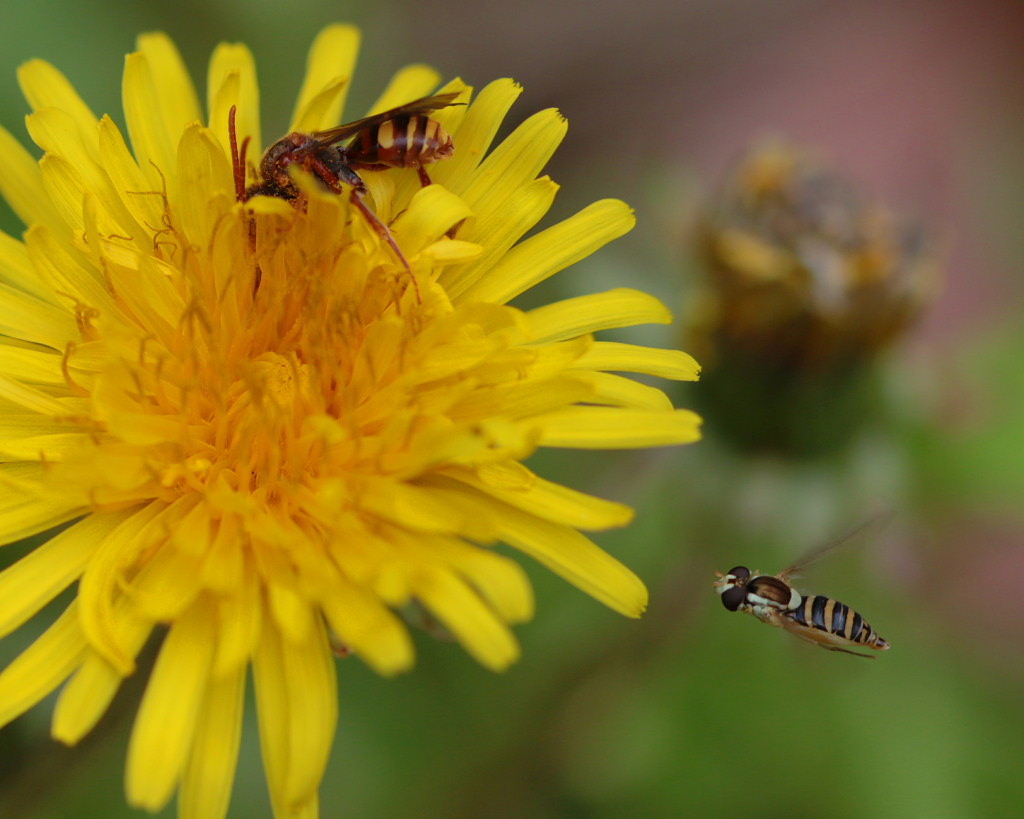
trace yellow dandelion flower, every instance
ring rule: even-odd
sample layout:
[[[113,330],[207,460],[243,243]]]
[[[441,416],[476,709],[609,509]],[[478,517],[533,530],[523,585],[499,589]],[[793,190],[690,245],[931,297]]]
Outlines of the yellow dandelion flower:
[[[540,172],[565,134],[565,120],[552,109],[531,116],[496,148],[490,143],[520,89],[510,80],[495,81],[475,95],[458,79],[442,87],[461,101],[430,114],[453,137],[454,155],[430,166],[427,187],[413,168],[363,169],[368,205],[387,230],[375,230],[349,196],[330,193],[299,172],[302,201],[237,196],[228,122],[234,108],[238,141],[259,145],[258,90],[252,54],[241,45],[221,45],[212,56],[207,89],[208,121],[174,44],[154,33],[126,61],[122,95],[131,148],[110,117],[96,117],[58,70],[40,60],[23,65],[19,79],[32,108],[27,127],[45,156],[38,162],[6,132],[0,132],[0,191],[28,227],[22,240],[0,234],[0,480],[0,543],[67,526],[0,576],[0,634],[10,633],[76,581],[78,594],[48,630],[0,674],[0,724],[8,722],[60,686],[51,732],[64,743],[76,743],[96,724],[155,628],[167,628],[131,734],[125,786],[132,805],[158,810],[177,792],[182,817],[217,817],[226,813],[239,743],[245,676],[252,666],[263,756],[275,816],[313,816],[337,717],[334,645],[342,644],[383,675],[405,671],[413,662],[413,646],[396,608],[419,602],[483,665],[500,671],[516,660],[519,651],[510,627],[533,615],[531,588],[519,564],[489,548],[500,541],[532,557],[614,610],[637,617],[647,604],[641,580],[581,533],[627,524],[629,508],[548,482],[521,463],[539,447],[616,448],[681,444],[697,439],[699,419],[621,371],[692,380],[698,367],[685,353],[593,340],[592,331],[671,318],[656,299],[628,288],[574,298],[525,312],[507,305],[512,298],[631,229],[633,214],[621,201],[605,200],[523,240],[546,212],[558,187]],[[308,133],[338,125],[358,47],[359,32],[341,24],[322,31],[313,47],[291,128]],[[439,75],[422,65],[398,72],[373,108],[380,112],[438,91]]]

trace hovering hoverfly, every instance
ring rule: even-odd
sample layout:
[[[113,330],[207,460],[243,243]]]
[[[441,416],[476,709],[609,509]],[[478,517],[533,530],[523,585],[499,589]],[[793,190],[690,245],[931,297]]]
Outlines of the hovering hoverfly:
[[[838,539],[812,551],[794,565],[775,575],[762,575],[744,566],[736,566],[724,574],[718,573],[714,586],[726,609],[733,611],[746,611],[769,625],[785,629],[797,637],[832,651],[839,651],[867,658],[874,658],[849,648],[889,649],[891,644],[879,635],[860,614],[839,601],[823,595],[803,595],[789,584],[790,578],[879,519],[874,517]]]
[[[257,195],[280,198],[297,204],[302,193],[289,171],[293,166],[310,174],[332,192],[342,194],[347,186],[350,190],[350,199],[374,229],[391,247],[416,284],[411,268],[387,227],[364,201],[369,190],[357,171],[377,171],[392,168],[416,168],[423,187],[432,183],[424,166],[452,156],[454,149],[452,139],[438,122],[429,116],[431,112],[452,105],[459,94],[455,92],[421,98],[395,108],[326,130],[311,133],[293,132],[271,145],[263,155],[258,168],[259,182],[245,186],[247,141],[238,147],[235,126],[235,108],[229,114],[229,130],[234,168],[236,196],[242,203]]]

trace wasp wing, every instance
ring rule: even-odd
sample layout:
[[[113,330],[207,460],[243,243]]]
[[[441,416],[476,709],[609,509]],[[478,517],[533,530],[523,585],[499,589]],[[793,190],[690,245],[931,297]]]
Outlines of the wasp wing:
[[[454,104],[454,100],[459,96],[459,92],[451,92],[418,99],[401,106],[323,131],[313,132],[312,137],[322,145],[336,144],[364,130],[374,128],[386,122],[403,116],[426,115],[434,111]]]
[[[811,549],[802,556],[791,566],[779,573],[777,577],[788,583],[790,578],[798,575],[806,568],[834,550],[848,543],[869,529],[880,528],[889,522],[894,515],[894,511],[886,509],[875,513],[837,537]]]

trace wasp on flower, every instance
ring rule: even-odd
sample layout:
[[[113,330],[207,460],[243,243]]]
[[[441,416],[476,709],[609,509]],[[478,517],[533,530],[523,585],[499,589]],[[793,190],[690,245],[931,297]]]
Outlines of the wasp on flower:
[[[509,304],[515,297],[632,229],[634,213],[618,199],[599,200],[557,224],[534,230],[551,205],[558,185],[541,173],[567,129],[557,110],[536,112],[495,145],[498,127],[522,89],[508,79],[475,90],[419,64],[397,72],[367,117],[339,127],[360,41],[357,29],[335,24],[316,37],[288,137],[272,144],[258,170],[248,173],[244,148],[261,144],[255,61],[244,45],[220,45],[210,61],[206,113],[178,52],[166,35],[146,34],[126,61],[122,86],[128,139],[109,116],[96,116],[56,67],[37,59],[21,67],[20,82],[33,109],[27,127],[44,154],[40,161],[0,130],[0,191],[26,226],[23,240],[0,236],[0,544],[61,529],[0,575],[0,636],[14,632],[70,586],[77,592],[54,623],[0,674],[0,726],[57,690],[52,733],[72,745],[95,727],[152,634],[163,637],[131,734],[125,782],[132,805],[158,811],[177,793],[182,817],[221,818],[227,811],[241,737],[246,684],[251,668],[265,771],[277,817],[313,817],[338,717],[335,649],[341,647],[385,676],[413,666],[415,647],[398,611],[419,604],[481,664],[499,672],[519,658],[513,626],[533,617],[533,592],[521,564],[491,547],[499,542],[535,559],[616,612],[638,618],[648,602],[644,583],[583,533],[627,525],[631,508],[547,481],[522,463],[540,447],[610,449],[679,445],[699,439],[700,418],[624,372],[693,380],[700,368],[686,353],[594,339],[597,330],[672,320],[659,300],[631,288],[584,295],[525,311]]]
[[[432,183],[424,166],[452,156],[454,148],[451,138],[437,121],[427,116],[433,111],[453,104],[459,92],[424,97],[390,110],[330,129],[309,134],[294,132],[277,141],[266,150],[259,164],[260,181],[246,186],[246,142],[239,149],[235,124],[236,109],[231,108],[229,128],[236,194],[240,202],[255,196],[270,196],[292,201],[300,200],[301,192],[293,176],[293,169],[299,169],[310,174],[329,190],[340,195],[348,185],[351,201],[377,233],[387,242],[409,273],[418,292],[419,288],[408,262],[386,226],[364,201],[369,191],[358,170],[382,171],[391,168],[415,168],[424,187]]]

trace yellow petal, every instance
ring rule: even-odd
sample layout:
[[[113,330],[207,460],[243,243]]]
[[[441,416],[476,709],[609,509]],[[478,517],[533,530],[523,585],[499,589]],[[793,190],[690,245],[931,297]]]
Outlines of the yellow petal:
[[[56,229],[66,230],[64,223],[51,203],[43,185],[40,170],[36,161],[21,144],[7,130],[0,127],[0,193],[24,224],[44,224]]]
[[[414,662],[414,651],[412,642],[404,625],[381,601],[359,585],[338,579],[336,592],[321,601],[327,622],[343,643],[381,675],[390,676],[408,670]]]
[[[676,410],[672,412],[625,409],[602,407],[578,407],[568,410],[554,412],[536,419],[541,429],[540,441],[542,446],[590,449],[612,449],[650,447],[690,443],[700,439],[700,417],[689,410]]]
[[[547,163],[567,132],[567,121],[554,109],[547,109],[528,118],[481,163],[464,190],[457,191],[475,212],[501,211],[505,203],[517,189],[532,182]],[[473,235],[463,237],[473,240]]]
[[[419,64],[413,64],[400,69],[391,79],[385,89],[368,111],[370,115],[395,108],[430,94],[438,87],[441,78],[438,72],[430,66]]]
[[[148,238],[150,233],[162,224],[163,204],[166,194],[166,178],[157,178],[153,184],[148,180],[154,169],[149,168],[143,173],[127,146],[123,136],[109,116],[103,116],[99,126],[99,138],[100,152],[104,162],[104,168],[112,185],[120,194],[126,208],[138,224],[150,226],[144,235]]]
[[[34,463],[24,464],[0,464],[0,542],[11,543],[58,526],[82,514],[85,510],[79,500],[63,497],[56,498],[42,492],[45,469],[43,465]]]
[[[274,620],[274,624],[280,631],[286,642],[290,644],[308,642],[315,625],[316,614],[305,597],[289,586],[281,582],[269,581],[267,591],[269,610]]]
[[[178,332],[178,321],[187,313],[184,309],[183,294],[175,285],[176,277],[172,266],[151,256],[142,256],[137,268],[123,268],[114,264],[109,265],[106,272],[120,299],[159,342],[172,348]]]
[[[433,553],[447,564],[451,571],[460,575],[471,584],[501,618],[510,623],[519,623],[529,621],[534,616],[534,600],[532,588],[525,572],[517,562],[492,551],[451,538],[438,537],[431,538],[428,545]]]
[[[73,601],[60,617],[24,651],[0,673],[0,726],[5,725],[40,701],[64,681],[81,661],[87,648],[78,620],[78,601]]]
[[[575,529],[545,521],[492,500],[487,508],[500,522],[502,540],[529,555],[583,591],[614,610],[629,617],[639,617],[646,608],[648,597],[646,587],[630,570]]]
[[[225,207],[223,202],[234,200],[233,173],[227,155],[218,143],[212,131],[201,125],[196,124],[187,128],[182,136],[178,147],[177,164],[182,184],[176,186],[176,194],[172,199],[172,204],[181,221],[183,231],[191,242],[198,247],[210,247],[212,234],[222,220]]]
[[[197,603],[185,616],[170,627],[150,676],[133,728],[128,750],[125,779],[127,797],[131,804],[152,811],[160,810],[169,800],[180,779],[196,729],[196,723],[208,684],[212,655],[213,638],[208,606]]]
[[[40,282],[23,243],[0,231],[0,284],[8,285],[41,300],[54,304],[59,303],[54,294]]]
[[[196,721],[196,732],[184,771],[178,803],[178,814],[181,819],[221,819],[226,815],[234,780],[241,738],[246,669],[241,666],[227,677],[209,680]]]
[[[79,435],[88,435],[96,431],[88,426],[79,427],[71,421],[59,418],[55,419],[36,414],[14,412],[9,410],[0,417],[0,439],[7,443],[15,443],[18,436],[43,438],[73,431]]]
[[[529,476],[530,480],[517,486],[497,484],[492,480],[487,480],[467,469],[447,469],[447,474],[476,489],[519,509],[552,522],[581,529],[596,531],[627,525],[634,517],[633,510],[624,504],[592,496],[541,478],[522,468]]]
[[[597,341],[579,359],[577,363],[579,367],[606,371],[621,371],[639,373],[676,380],[698,380],[701,367],[693,357],[682,351],[647,347],[616,342]]]
[[[126,56],[122,90],[124,112],[135,155],[141,170],[150,183],[146,188],[159,190],[167,181],[175,176],[178,138],[188,124],[201,119],[198,102],[194,88],[175,47],[167,37],[158,33],[139,37],[140,51]]]
[[[264,628],[261,642],[254,658],[254,681],[260,724],[260,739],[275,816],[290,816],[302,813],[316,799],[316,790],[322,777],[337,721],[337,692],[335,666],[321,622],[317,620],[318,627],[306,643],[295,644],[282,640],[274,628]]]
[[[17,338],[43,345],[62,352],[69,343],[80,337],[73,313],[68,310],[40,300],[34,296],[19,291],[6,284],[0,284],[0,297],[5,307],[0,313],[0,333],[12,338]]]
[[[439,122],[450,135],[459,129],[466,116],[468,106],[473,94],[473,87],[464,82],[461,78],[456,77],[443,84],[437,90],[436,94],[453,94],[457,95],[454,101],[446,106],[435,110],[431,113],[431,117]]]
[[[418,191],[412,198],[406,211],[395,220],[393,228],[396,237],[400,237],[400,245],[409,257],[413,257],[429,244],[434,242],[450,228],[470,216],[471,212],[463,201],[440,185],[431,185]]]
[[[216,136],[226,156],[230,154],[230,143],[228,126],[230,108],[236,106],[236,126],[237,144],[240,151],[245,138],[251,138],[250,152],[258,152],[262,146],[260,122],[259,93],[255,63],[252,53],[245,45],[222,43],[216,47],[211,58],[207,82],[207,102],[209,113],[209,128]],[[250,156],[250,160],[256,160],[259,156]]]
[[[0,344],[0,372],[11,378],[40,384],[57,385],[65,385],[65,379],[61,366],[62,357],[52,352],[45,352]]]
[[[86,138],[80,130],[79,125],[71,114],[59,108],[45,108],[26,117],[26,125],[33,140],[44,152],[58,154],[74,166],[83,170],[95,171],[98,154],[96,129],[95,124],[91,127]]]
[[[470,530],[477,534],[481,534],[467,517],[464,509],[446,502],[445,497],[429,488],[386,479],[371,480],[367,478],[360,482],[359,495],[361,504],[367,511],[407,528],[424,532],[457,533]]]
[[[654,297],[641,291],[625,288],[618,288],[607,292],[567,299],[534,309],[527,314],[534,332],[536,343],[560,340],[599,330],[648,323],[671,323],[672,315],[663,304]]]
[[[431,171],[432,179],[457,193],[461,192],[490,147],[501,123],[510,108],[522,92],[522,87],[510,79],[501,79],[492,82],[483,88],[468,108],[453,137],[455,152],[451,158],[440,163]]]
[[[83,210],[86,188],[84,180],[78,169],[68,161],[57,155],[47,153],[40,161],[40,168],[44,189],[59,214],[64,225],[73,232],[80,232],[84,224]],[[58,231],[59,235],[67,235],[67,229]]]
[[[51,732],[54,738],[69,745],[75,745],[93,728],[106,711],[125,677],[95,651],[89,651],[81,665],[61,691],[54,710]],[[152,632],[152,624],[134,616],[126,605],[118,609],[119,625],[124,638],[127,653],[131,656],[136,656]]]
[[[607,243],[629,232],[636,222],[632,210],[621,201],[608,199],[596,202],[564,221],[545,230],[514,247],[481,279],[462,296],[464,300],[477,300],[505,303],[526,290],[593,253]]]
[[[22,91],[32,108],[37,111],[47,108],[58,109],[67,113],[72,119],[81,137],[93,136],[99,120],[63,74],[51,64],[43,60],[33,59],[19,67],[18,78]]]
[[[259,728],[259,736],[264,770],[266,775],[274,816],[280,817],[290,815],[285,793],[285,787],[291,750],[289,746],[289,725],[292,702],[288,684],[288,670],[285,666],[281,637],[271,625],[262,629],[259,644],[253,656],[253,681]]]
[[[198,557],[180,551],[165,543],[148,555],[143,565],[129,583],[124,581],[125,590],[129,593],[133,604],[144,617],[156,621],[169,622],[177,619],[192,605],[200,590],[195,581],[198,574],[200,561]],[[162,525],[173,526],[180,518],[173,514],[173,507],[180,505],[176,502],[163,518]]]
[[[292,125],[288,132],[312,133],[338,124],[335,120],[330,120],[331,126],[327,125],[330,114],[325,112],[333,111],[340,106],[340,102],[347,90],[348,84],[345,80],[338,78],[331,84],[326,86],[316,95],[309,100],[306,108],[298,112],[299,118]]]
[[[480,258],[484,252],[484,248],[479,244],[457,240],[452,240],[447,237],[443,237],[436,242],[429,245],[422,250],[422,255],[430,259],[435,266],[460,263]]]
[[[246,580],[245,568],[246,562],[243,552],[243,537],[234,515],[221,520],[204,561],[200,580],[204,586],[222,594],[230,594],[235,592],[238,585]]]
[[[573,375],[591,386],[592,394],[587,403],[607,405],[642,410],[671,411],[673,406],[667,395],[661,390],[624,377],[608,373],[589,371],[575,371]]]
[[[520,652],[519,646],[507,625],[460,579],[448,571],[436,569],[422,569],[415,580],[414,593],[477,661],[495,671],[502,671],[518,659]]]
[[[137,42],[138,51],[144,55],[151,69],[157,95],[162,112],[162,121],[170,135],[180,134],[190,124],[202,119],[201,110],[195,88],[179,51],[171,38],[161,32],[139,35]]]
[[[361,36],[359,30],[353,26],[336,24],[328,27],[321,31],[312,45],[307,62],[306,73],[288,131],[308,132],[322,130],[340,124],[340,119],[351,82],[352,73],[359,50]]]
[[[23,624],[80,576],[95,550],[97,543],[128,516],[127,512],[90,515],[36,548],[0,574],[0,637],[5,636]]]
[[[237,580],[231,593],[220,597],[217,601],[219,630],[213,672],[215,677],[229,676],[245,668],[258,642],[262,622],[263,610],[260,604],[255,574],[251,567],[244,567],[242,573],[243,577]]]
[[[32,411],[53,417],[59,417],[67,412],[67,408],[58,400],[42,390],[11,379],[4,375],[0,375],[0,397]]]
[[[0,433],[0,455],[11,460],[36,460],[51,463],[58,463],[81,453],[83,445],[94,432],[62,433],[37,436],[33,437],[13,435],[6,431]]]
[[[87,193],[97,201],[92,204],[98,210],[102,235],[134,238],[140,248],[145,249],[149,234],[136,220],[123,198],[125,193],[115,187],[98,162],[98,136],[94,127],[86,144],[75,129],[72,117],[62,110],[49,108],[27,117],[27,123],[34,140],[48,152],[40,164],[44,184],[65,223],[77,230],[82,229],[84,200]]]
[[[473,217],[457,235],[462,239],[469,239],[483,247],[485,252],[468,264],[455,266],[442,272],[439,280],[456,303],[467,301],[462,295],[483,276],[489,276],[492,268],[524,234],[540,221],[550,208],[559,187],[545,176],[517,189],[497,208],[483,211]]]
[[[146,533],[153,534],[157,527],[149,528],[167,506],[158,502],[151,502],[137,510],[110,532],[100,544],[79,584],[79,599],[82,605],[82,627],[92,647],[125,677],[135,669],[135,653],[125,631],[131,624],[120,614],[115,602],[124,568],[135,560],[137,555],[146,545],[143,537]]]
[[[591,399],[592,389],[579,378],[564,378],[539,379],[522,382],[504,383],[486,390],[476,390],[451,406],[448,411],[449,416],[456,420],[466,420],[492,418],[530,418],[555,409]]]
[[[103,280],[101,272],[95,267],[73,247],[58,240],[52,231],[43,226],[34,226],[25,233],[25,241],[34,265],[40,276],[53,291],[75,304],[88,305],[100,311],[112,311],[116,309],[107,286]],[[54,165],[59,161],[51,157]]]

